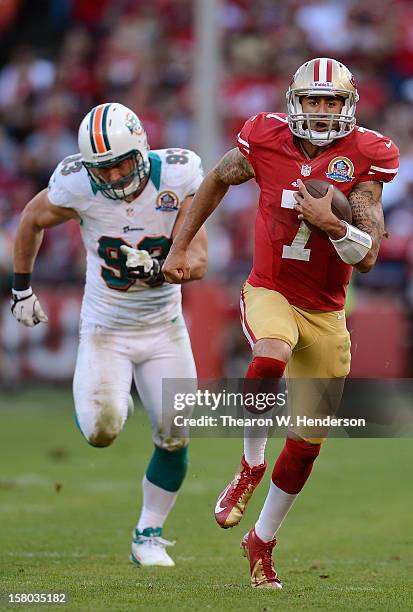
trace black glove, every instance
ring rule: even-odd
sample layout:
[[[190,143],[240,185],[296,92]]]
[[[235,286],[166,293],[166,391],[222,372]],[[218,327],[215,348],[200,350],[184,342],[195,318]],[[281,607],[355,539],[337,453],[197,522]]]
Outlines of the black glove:
[[[151,255],[145,250],[134,249],[126,245],[122,245],[121,248],[122,253],[127,256],[126,264],[128,272],[128,278],[142,280],[149,287],[153,287],[160,286],[165,280],[164,276],[161,270],[164,260],[159,260],[151,257]]]

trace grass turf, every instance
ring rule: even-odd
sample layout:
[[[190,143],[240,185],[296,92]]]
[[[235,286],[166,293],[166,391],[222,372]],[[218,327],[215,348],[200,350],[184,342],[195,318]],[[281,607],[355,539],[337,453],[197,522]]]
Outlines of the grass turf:
[[[413,448],[412,439],[372,440],[330,439],[324,447],[308,485],[281,530],[275,558],[285,589],[280,592],[253,590],[249,585],[247,561],[240,556],[239,541],[256,517],[266,492],[271,470],[253,498],[242,526],[225,532],[217,527],[211,514],[216,495],[231,476],[239,460],[241,441],[236,439],[193,439],[190,455],[190,469],[184,488],[165,529],[165,537],[178,540],[172,553],[177,565],[173,569],[138,569],[128,562],[131,530],[137,519],[140,496],[140,481],[152,448],[146,415],[138,410],[114,445],[104,450],[89,447],[73,424],[71,393],[63,389],[0,394],[0,437],[1,461],[0,484],[0,592],[67,592],[70,600],[66,606],[47,605],[47,609],[92,610],[240,610],[258,611],[284,610],[411,610],[412,589],[411,471]],[[274,458],[282,443],[280,439],[269,442],[267,457]],[[7,605],[2,599],[1,610],[20,607]]]

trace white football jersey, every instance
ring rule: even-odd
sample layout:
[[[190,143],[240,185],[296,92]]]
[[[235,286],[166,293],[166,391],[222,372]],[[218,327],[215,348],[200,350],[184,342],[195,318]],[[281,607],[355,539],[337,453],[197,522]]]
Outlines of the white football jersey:
[[[164,284],[159,287],[149,288],[141,281],[127,278],[126,258],[120,250],[121,244],[146,250],[153,256],[165,258],[172,243],[172,232],[180,207],[187,196],[195,193],[203,178],[201,160],[193,151],[178,149],[164,149],[149,152],[151,169],[149,180],[142,193],[132,202],[110,200],[99,192],[95,193],[87,172],[80,161],[80,154],[65,158],[57,167],[50,180],[48,198],[53,205],[75,209],[81,220],[80,228],[87,256],[86,281],[81,316],[81,321],[112,328],[123,327],[137,327],[169,321],[181,313],[181,289],[179,285]]]

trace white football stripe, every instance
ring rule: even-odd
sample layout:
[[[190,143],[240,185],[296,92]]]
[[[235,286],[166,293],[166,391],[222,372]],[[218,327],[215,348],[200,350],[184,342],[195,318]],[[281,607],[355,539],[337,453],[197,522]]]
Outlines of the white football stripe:
[[[253,347],[254,349],[254,342],[252,338],[249,333],[245,324],[245,312],[243,300],[242,296],[241,294],[240,302],[241,318],[241,322],[244,333],[252,349]]]
[[[249,154],[250,150],[250,146],[249,146],[248,142],[244,142],[246,141],[241,139],[243,138],[238,138],[238,141],[242,147],[248,151]]]
[[[250,146],[248,142],[244,140],[239,136],[238,137],[238,141],[247,148],[249,149]]]
[[[372,165],[370,169],[385,173],[397,173],[398,169],[399,168],[390,169],[374,166]]]
[[[319,70],[319,81],[322,82],[326,82],[327,80],[327,58],[322,58],[320,59]]]
[[[288,119],[280,117],[277,115],[273,113],[270,113],[266,115],[266,118],[275,118],[282,122],[287,123],[288,123]]]

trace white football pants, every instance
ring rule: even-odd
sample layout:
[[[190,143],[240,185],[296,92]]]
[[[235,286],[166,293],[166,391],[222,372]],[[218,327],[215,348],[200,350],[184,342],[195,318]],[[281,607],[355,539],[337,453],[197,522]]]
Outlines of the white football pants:
[[[76,415],[81,431],[90,443],[97,446],[105,446],[111,443],[121,431],[127,417],[129,396],[133,378],[143,405],[150,417],[153,441],[158,446],[172,451],[188,442],[181,427],[174,427],[173,419],[178,413],[174,410],[173,403],[164,398],[164,406],[162,406],[162,379],[189,379],[184,383],[185,389],[193,392],[196,387],[196,370],[188,334],[182,314],[173,321],[156,325],[149,325],[143,329],[109,329],[96,325],[84,324],[81,329],[73,387]]]

